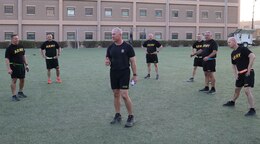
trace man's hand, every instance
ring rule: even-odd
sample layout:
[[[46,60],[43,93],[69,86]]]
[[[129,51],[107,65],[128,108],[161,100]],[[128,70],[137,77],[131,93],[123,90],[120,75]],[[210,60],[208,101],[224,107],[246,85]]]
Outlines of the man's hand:
[[[29,66],[27,65],[26,64],[25,68],[28,73],[29,71]]]
[[[131,82],[133,80],[136,85],[137,81],[137,75],[135,75],[131,78]]]
[[[11,70],[13,69],[8,69],[8,74],[10,74],[11,75],[13,71]]]
[[[209,57],[204,57],[203,59],[204,61],[208,61]]]
[[[250,76],[250,70],[247,70],[246,74],[244,75],[249,76]]]
[[[108,66],[110,66],[111,63],[109,58],[107,56],[105,60],[105,65]]]

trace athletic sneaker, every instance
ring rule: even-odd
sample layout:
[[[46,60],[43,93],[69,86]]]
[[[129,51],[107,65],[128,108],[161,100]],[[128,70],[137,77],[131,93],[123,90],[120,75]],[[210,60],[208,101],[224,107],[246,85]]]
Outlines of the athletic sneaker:
[[[222,105],[225,106],[231,107],[235,106],[235,102],[233,101],[229,101],[226,103]]]
[[[199,90],[199,92],[208,92],[209,91],[209,87],[204,87],[204,88]]]
[[[57,77],[56,80],[57,83],[62,83],[62,81],[60,77]]]
[[[27,96],[22,92],[18,92],[18,94],[17,94],[19,98],[26,98]]]
[[[148,75],[143,78],[148,79],[150,78],[150,74],[146,74]]]
[[[133,115],[129,115],[127,121],[125,125],[125,127],[132,127],[133,126],[135,122],[134,117]]]
[[[192,77],[188,80],[186,81],[188,82],[194,82],[194,78]]]
[[[256,112],[254,108],[250,108],[250,110],[244,115],[247,116],[253,116],[257,113]]]
[[[13,97],[12,95],[12,100],[15,101],[20,101],[20,100],[15,94]]]
[[[215,94],[216,92],[215,88],[211,88],[211,90],[206,93],[208,94]]]
[[[120,113],[116,113],[114,118],[113,119],[110,123],[111,124],[120,123],[122,119]]]
[[[156,80],[159,80],[159,74],[156,75]]]
[[[50,79],[48,79],[47,83],[50,84],[52,83],[52,80]]]

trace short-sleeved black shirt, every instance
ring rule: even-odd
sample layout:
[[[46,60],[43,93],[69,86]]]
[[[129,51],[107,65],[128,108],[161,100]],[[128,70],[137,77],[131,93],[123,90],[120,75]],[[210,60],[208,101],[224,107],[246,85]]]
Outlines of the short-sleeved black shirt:
[[[24,60],[25,50],[23,46],[21,45],[15,45],[11,44],[7,49],[6,47],[5,58],[8,58],[10,62],[10,63],[23,64],[24,64]]]
[[[41,49],[46,51],[45,55],[48,57],[52,57],[57,56],[57,48],[58,50],[60,46],[59,45],[56,41],[46,41],[41,45]]]
[[[192,48],[195,49],[197,50],[195,51],[201,50],[199,49],[203,49],[204,40],[203,42],[203,40],[201,41],[197,41],[193,44]],[[201,54],[196,55],[199,56],[201,56]]]
[[[248,57],[250,53],[252,53],[249,49],[245,47],[239,46],[235,51],[234,49],[232,53],[231,54],[231,60],[232,64],[236,65],[236,66],[239,72],[240,71],[248,68],[249,61],[249,57]]]
[[[214,51],[212,50],[216,50],[217,52],[218,48],[218,44],[212,39],[211,40],[205,41],[203,45],[203,51],[201,55],[204,57],[208,56],[209,55]],[[215,58],[218,56],[216,55],[211,58]]]
[[[130,58],[135,56],[135,53],[133,47],[125,42],[124,41],[121,45],[117,45],[114,43],[107,48],[106,58],[107,56],[110,59],[111,63],[111,70],[123,70],[129,68],[130,64]]]
[[[153,40],[148,40],[143,43],[143,47],[146,47],[147,49],[147,53],[152,53],[157,51],[156,47],[157,48],[158,48],[162,45],[156,40],[152,39]]]

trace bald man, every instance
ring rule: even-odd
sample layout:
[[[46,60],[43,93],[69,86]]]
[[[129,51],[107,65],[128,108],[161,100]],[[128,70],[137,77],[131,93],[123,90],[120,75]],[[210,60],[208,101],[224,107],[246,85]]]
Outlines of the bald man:
[[[125,103],[128,113],[128,118],[125,127],[132,127],[134,124],[134,118],[133,114],[132,105],[133,105],[128,93],[130,77],[130,69],[129,67],[131,63],[131,67],[133,75],[132,79],[135,83],[137,82],[136,63],[135,53],[133,47],[122,40],[122,31],[121,29],[117,27],[112,30],[112,38],[114,42],[113,44],[108,47],[106,55],[105,64],[106,66],[110,66],[110,79],[111,87],[113,91],[114,95],[114,105],[116,114],[115,115],[113,119],[110,123],[112,124],[119,123],[121,122],[120,105],[120,98],[122,97]]]
[[[147,76],[145,76],[145,80],[146,79],[150,78],[151,67],[151,63],[153,63],[155,67],[156,76],[156,80],[160,79],[159,78],[158,67],[158,57],[157,55],[162,47],[162,46],[158,41],[153,38],[153,34],[150,33],[148,36],[148,40],[144,42],[142,46],[145,47],[146,57],[147,68],[148,72]]]
[[[242,87],[244,87],[245,93],[246,94],[249,106],[249,111],[244,115],[247,116],[252,116],[256,114],[255,107],[254,97],[252,93],[252,89],[254,86],[254,71],[252,68],[255,58],[255,56],[248,48],[241,46],[238,45],[236,40],[234,37],[230,37],[229,39],[228,37],[228,43],[229,47],[233,50],[231,54],[231,58],[232,66],[234,74],[236,81],[236,86],[233,98],[222,106],[232,107],[235,106],[235,102],[238,98],[240,94]]]

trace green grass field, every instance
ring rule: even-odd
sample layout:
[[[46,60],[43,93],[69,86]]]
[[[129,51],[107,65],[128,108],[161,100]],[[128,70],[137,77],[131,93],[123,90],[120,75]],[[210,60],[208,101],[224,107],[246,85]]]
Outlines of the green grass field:
[[[26,80],[26,86],[24,91],[29,97],[19,102],[11,102],[10,77],[7,73],[4,61],[4,50],[0,50],[0,75],[0,144],[260,144],[260,121],[259,116],[249,117],[243,116],[247,111],[247,100],[243,91],[234,108],[226,108],[221,106],[233,95],[234,87],[234,78],[232,72],[230,58],[231,49],[225,47],[221,47],[218,54],[216,75],[217,83],[216,87],[218,92],[214,95],[208,95],[203,93],[199,93],[198,90],[204,87],[203,83],[204,79],[202,68],[198,69],[194,84],[185,82],[191,74],[193,59],[189,58],[190,48],[164,48],[159,55],[159,61],[160,81],[155,81],[154,69],[151,74],[152,78],[144,81],[143,77],[147,74],[144,53],[143,49],[135,49],[137,58],[137,63],[139,79],[138,84],[130,88],[130,93],[134,106],[134,113],[137,121],[134,127],[130,128],[123,128],[127,117],[127,112],[122,101],[122,109],[123,123],[120,125],[109,125],[114,115],[113,98],[109,80],[109,67],[105,67],[104,63],[105,49],[63,49],[60,61],[62,84],[54,83],[48,86],[45,65],[45,61],[41,58],[39,49],[29,49],[26,51],[30,67],[30,71],[27,75]],[[258,77],[260,72],[260,47],[250,48],[257,56],[254,66],[256,74],[256,82],[253,90],[256,100],[256,110],[260,116],[260,82]],[[52,70],[52,77],[55,81],[55,74]]]

